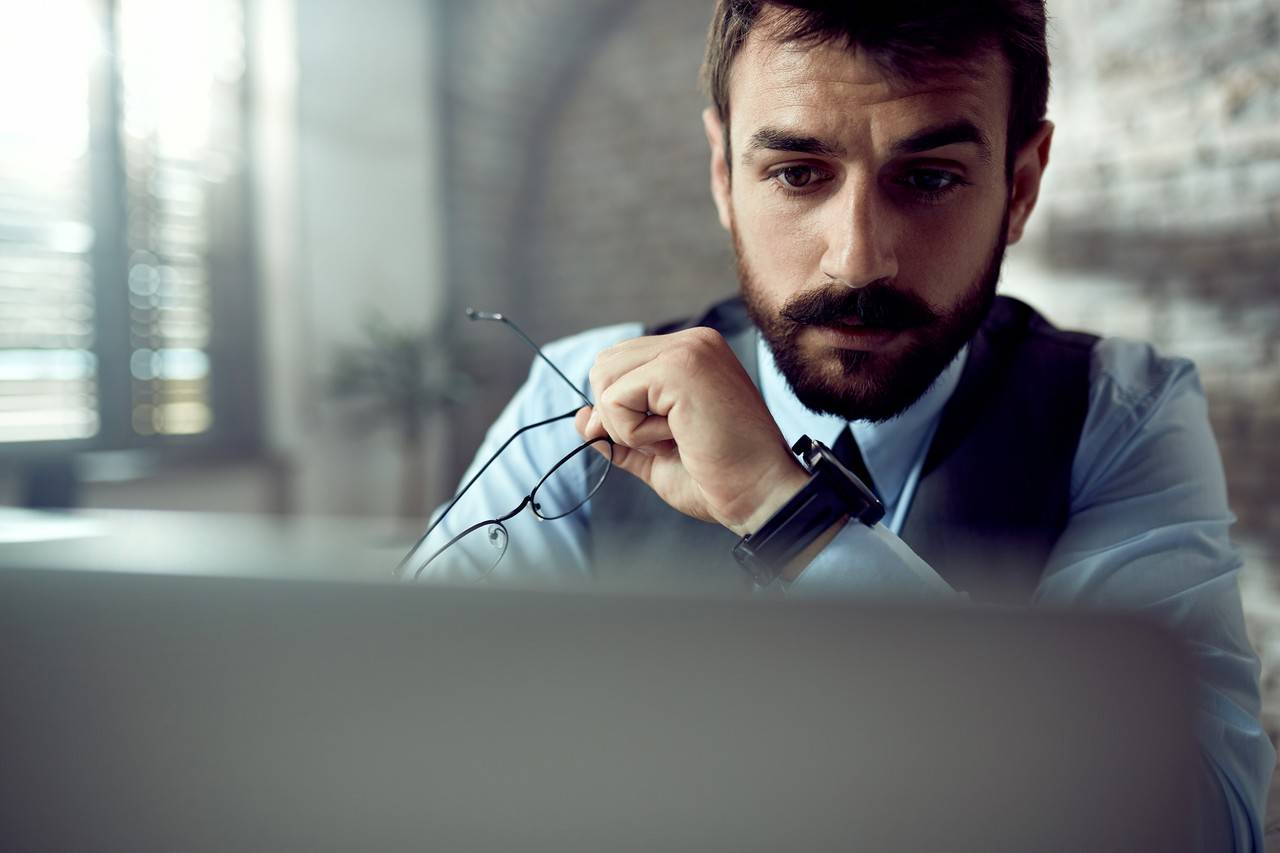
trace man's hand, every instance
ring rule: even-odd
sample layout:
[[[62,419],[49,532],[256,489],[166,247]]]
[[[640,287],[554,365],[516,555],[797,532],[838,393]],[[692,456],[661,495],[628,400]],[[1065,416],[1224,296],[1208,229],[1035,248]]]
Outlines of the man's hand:
[[[600,353],[589,375],[596,405],[579,410],[574,426],[586,440],[607,436],[615,442],[613,464],[640,478],[671,506],[692,517],[717,522],[741,535],[755,531],[807,482],[808,475],[792,453],[754,385],[721,334],[705,327],[665,335],[643,337],[623,342]]]

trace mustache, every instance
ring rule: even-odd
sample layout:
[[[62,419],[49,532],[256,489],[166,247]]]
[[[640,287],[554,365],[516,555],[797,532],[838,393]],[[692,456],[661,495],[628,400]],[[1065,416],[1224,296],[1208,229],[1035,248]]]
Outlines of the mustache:
[[[853,290],[840,285],[824,287],[796,296],[786,302],[779,313],[782,318],[793,323],[803,325],[830,325],[855,319],[870,327],[897,330],[926,325],[940,319],[937,313],[918,297],[901,291],[884,282],[874,282],[868,286]]]

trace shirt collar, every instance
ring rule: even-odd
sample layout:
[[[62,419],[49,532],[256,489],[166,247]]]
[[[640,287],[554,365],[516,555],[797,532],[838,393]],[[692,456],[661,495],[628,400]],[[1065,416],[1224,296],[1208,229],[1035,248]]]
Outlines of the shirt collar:
[[[912,466],[924,452],[943,409],[958,385],[968,353],[968,344],[963,348],[924,394],[904,412],[887,422],[875,423],[863,420],[848,422],[836,415],[817,414],[807,409],[795,396],[777,366],[770,349],[757,331],[757,348],[761,393],[789,445],[805,434],[831,447],[847,423],[851,425],[854,437],[885,504],[891,511],[896,504]]]

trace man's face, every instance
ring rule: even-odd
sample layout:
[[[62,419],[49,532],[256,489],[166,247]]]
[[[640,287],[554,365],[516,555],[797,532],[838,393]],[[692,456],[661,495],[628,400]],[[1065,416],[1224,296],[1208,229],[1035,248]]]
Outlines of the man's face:
[[[722,221],[732,232],[745,302],[798,398],[812,409],[854,419],[884,420],[895,416],[921,396],[977,328],[990,306],[1009,232],[1010,186],[1004,165],[1010,85],[1007,64],[996,50],[964,71],[941,72],[923,82],[908,83],[888,77],[870,58],[837,45],[803,46],[769,41],[766,27],[757,25],[733,65],[730,92],[732,171],[713,165],[713,182]],[[707,128],[712,145],[720,124],[711,116]]]

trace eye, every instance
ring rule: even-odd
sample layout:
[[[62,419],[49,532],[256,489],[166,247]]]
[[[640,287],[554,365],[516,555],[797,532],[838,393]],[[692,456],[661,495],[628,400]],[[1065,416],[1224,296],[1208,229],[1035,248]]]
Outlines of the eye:
[[[769,174],[768,178],[775,181],[778,186],[785,191],[800,192],[813,189],[818,185],[830,178],[827,173],[811,165],[793,165],[778,169]]]
[[[939,169],[916,169],[907,173],[900,179],[900,183],[926,200],[936,200],[961,187],[968,184],[966,180],[955,173]]]

